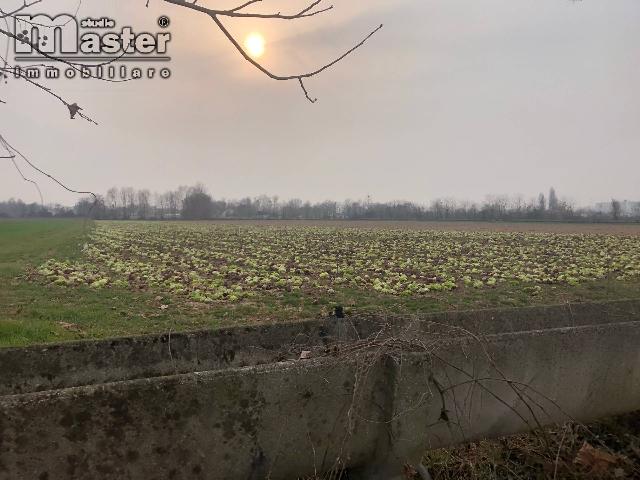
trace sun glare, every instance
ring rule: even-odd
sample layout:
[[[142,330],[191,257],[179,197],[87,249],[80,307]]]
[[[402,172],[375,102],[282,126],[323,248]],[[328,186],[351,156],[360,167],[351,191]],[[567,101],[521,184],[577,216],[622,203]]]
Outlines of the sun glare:
[[[259,58],[264,54],[265,48],[265,42],[264,38],[261,34],[257,33],[253,33],[246,37],[245,43],[245,47],[249,55],[255,58]]]

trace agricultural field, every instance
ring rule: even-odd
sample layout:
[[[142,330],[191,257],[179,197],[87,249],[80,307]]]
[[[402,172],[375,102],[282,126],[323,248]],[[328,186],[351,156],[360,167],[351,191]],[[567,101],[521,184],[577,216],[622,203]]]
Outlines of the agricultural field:
[[[448,224],[372,222],[352,223],[302,222],[147,222],[1,221],[0,228],[0,345],[15,345],[80,338],[203,328],[246,323],[283,321],[330,315],[337,304],[343,306],[347,314],[418,314],[437,310],[640,297],[640,230],[635,226],[612,227],[610,233],[602,233],[605,226],[573,225],[524,224],[519,227],[512,224]]]

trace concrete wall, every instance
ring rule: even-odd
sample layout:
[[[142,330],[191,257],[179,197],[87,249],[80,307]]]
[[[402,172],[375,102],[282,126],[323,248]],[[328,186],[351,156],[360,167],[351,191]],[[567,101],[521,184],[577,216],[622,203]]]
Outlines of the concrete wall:
[[[388,324],[392,329],[385,334],[406,333],[408,328],[427,334],[434,332],[434,323],[454,326],[483,335],[569,326],[602,324],[640,317],[640,301],[627,300],[614,302],[542,307],[436,313],[415,317],[326,319],[262,326],[242,327],[184,333],[172,333],[92,341],[83,341],[19,348],[0,348],[0,364],[2,368],[0,379],[0,395],[16,394],[140,378],[145,378],[198,371],[209,371],[232,367],[251,366],[296,358],[301,350],[370,337]],[[443,333],[460,334],[443,328]]]
[[[0,479],[112,478],[117,479],[259,479],[289,479],[326,471],[338,463],[351,468],[352,477],[387,479],[400,474],[403,463],[416,463],[425,450],[476,438],[521,432],[541,423],[555,423],[571,417],[587,420],[640,408],[640,301],[604,304],[431,315],[422,319],[374,320],[339,320],[178,335],[113,340],[0,351],[3,395],[0,399]],[[293,360],[302,348],[314,351],[311,360]],[[464,333],[459,327],[485,334],[480,338]]]

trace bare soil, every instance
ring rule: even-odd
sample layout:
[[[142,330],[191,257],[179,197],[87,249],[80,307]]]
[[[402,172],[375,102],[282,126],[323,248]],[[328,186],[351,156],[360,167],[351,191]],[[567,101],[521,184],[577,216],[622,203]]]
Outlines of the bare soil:
[[[640,223],[576,223],[554,222],[490,222],[468,221],[402,221],[340,220],[215,220],[210,223],[241,225],[290,226],[315,226],[345,228],[367,228],[454,231],[522,232],[558,233],[575,234],[604,234],[627,235],[640,235]]]

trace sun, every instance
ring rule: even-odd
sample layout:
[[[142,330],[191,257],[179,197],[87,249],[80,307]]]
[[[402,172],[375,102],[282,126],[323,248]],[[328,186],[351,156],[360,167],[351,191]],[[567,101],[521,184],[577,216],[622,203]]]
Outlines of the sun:
[[[244,43],[247,51],[250,56],[255,58],[259,58],[264,54],[265,50],[265,39],[261,34],[257,33],[252,33],[247,36]]]

